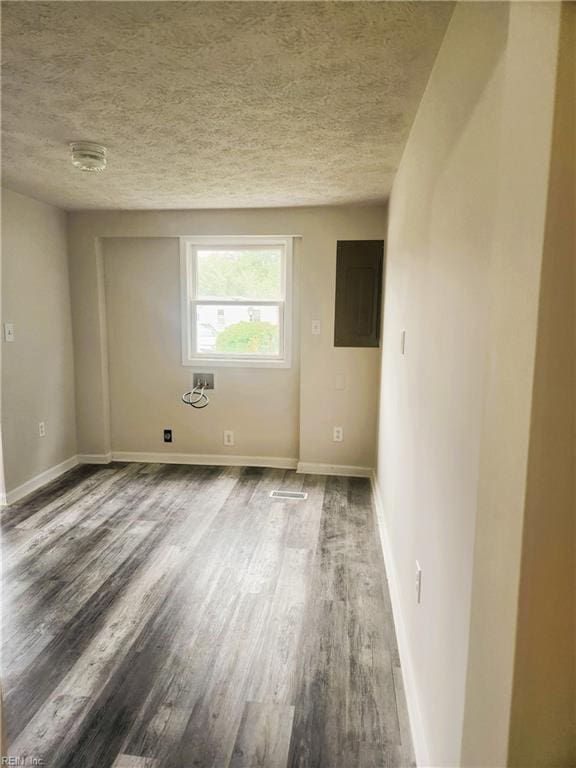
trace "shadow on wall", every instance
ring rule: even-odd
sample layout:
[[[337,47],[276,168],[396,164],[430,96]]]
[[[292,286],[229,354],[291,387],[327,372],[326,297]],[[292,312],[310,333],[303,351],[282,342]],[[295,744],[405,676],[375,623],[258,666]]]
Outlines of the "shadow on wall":
[[[563,11],[553,135],[540,294],[525,515],[508,766],[576,766],[576,676],[575,491],[574,482],[576,455],[574,441],[576,385],[575,376],[575,328],[576,184],[576,5],[565,4]]]
[[[506,47],[508,27],[509,3],[480,3],[467,9],[469,16],[474,19],[474,34],[456,41],[453,36],[450,41],[450,59],[458,62],[458,66],[453,68],[452,82],[447,81],[431,92],[429,84],[422,101],[427,101],[427,111],[434,112],[437,129],[434,135],[434,152],[421,153],[419,172],[421,183],[415,188],[410,189],[410,197],[419,201],[422,210],[429,211],[433,206],[437,193],[437,186],[442,183],[449,160],[472,118],[487,86],[500,62]],[[413,236],[418,238],[418,228]],[[416,121],[412,133],[418,127]]]

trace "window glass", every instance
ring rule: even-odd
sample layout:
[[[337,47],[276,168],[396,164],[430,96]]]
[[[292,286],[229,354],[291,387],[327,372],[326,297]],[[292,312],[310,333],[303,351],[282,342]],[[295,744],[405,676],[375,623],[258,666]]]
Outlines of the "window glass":
[[[282,254],[281,249],[271,248],[221,249],[208,247],[197,249],[197,280],[196,295],[197,299],[278,300],[282,295]]]

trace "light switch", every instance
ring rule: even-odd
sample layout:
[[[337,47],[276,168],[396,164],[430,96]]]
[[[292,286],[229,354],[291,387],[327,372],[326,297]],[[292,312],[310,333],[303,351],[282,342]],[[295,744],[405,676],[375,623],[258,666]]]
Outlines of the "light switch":
[[[420,565],[418,561],[416,561],[416,584],[415,582],[416,590],[416,601],[419,605],[422,601],[422,571]]]
[[[4,323],[4,340],[7,342],[11,342],[15,341],[15,332],[13,323]]]
[[[405,355],[406,343],[406,331],[402,329],[401,338],[401,351],[402,355]]]
[[[320,320],[313,320],[312,323],[312,335],[320,335],[321,331],[321,325]]]

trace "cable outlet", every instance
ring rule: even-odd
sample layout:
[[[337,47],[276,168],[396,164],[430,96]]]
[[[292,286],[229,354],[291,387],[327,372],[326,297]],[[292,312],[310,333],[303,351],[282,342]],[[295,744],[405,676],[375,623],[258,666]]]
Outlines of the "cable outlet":
[[[421,604],[422,588],[422,571],[418,561],[416,561],[416,578],[415,582],[416,590],[416,596],[417,604]]]
[[[173,438],[172,429],[164,429],[163,432],[163,439],[165,443],[171,443],[173,442]]]
[[[45,422],[39,422],[38,425],[38,432],[40,437],[45,437],[46,435],[46,427]]]
[[[230,430],[224,430],[223,435],[223,441],[225,446],[234,446],[234,432]]]
[[[343,440],[343,428],[338,426],[337,426],[333,428],[333,441],[336,442],[342,442]]]
[[[193,388],[199,387],[203,387],[207,390],[214,390],[214,373],[193,373]]]

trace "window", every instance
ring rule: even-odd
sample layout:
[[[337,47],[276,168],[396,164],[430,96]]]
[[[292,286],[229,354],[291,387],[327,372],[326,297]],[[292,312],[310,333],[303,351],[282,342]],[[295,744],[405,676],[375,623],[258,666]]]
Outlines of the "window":
[[[292,238],[275,237],[182,237],[181,242],[182,319],[182,361],[184,365],[196,365],[205,362],[215,365],[267,367],[290,367]]]

